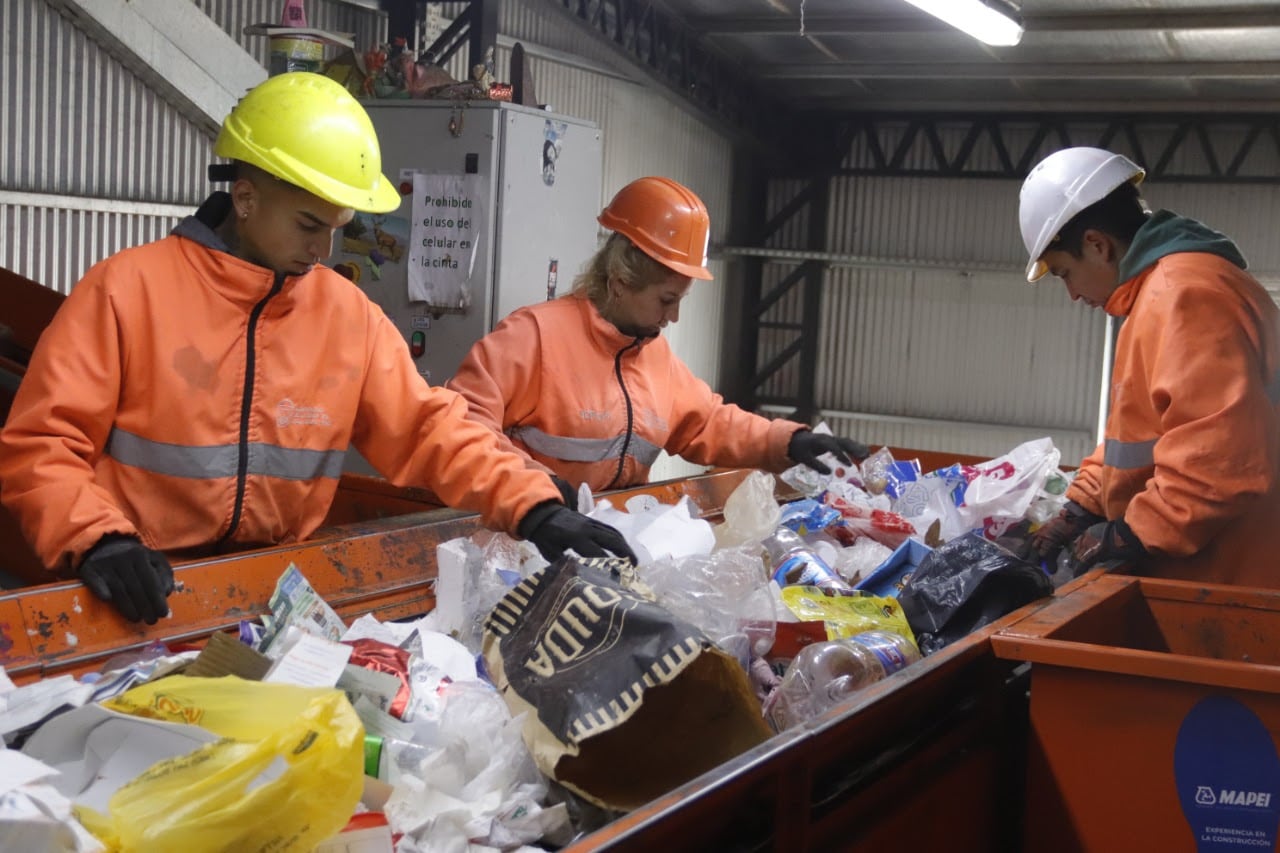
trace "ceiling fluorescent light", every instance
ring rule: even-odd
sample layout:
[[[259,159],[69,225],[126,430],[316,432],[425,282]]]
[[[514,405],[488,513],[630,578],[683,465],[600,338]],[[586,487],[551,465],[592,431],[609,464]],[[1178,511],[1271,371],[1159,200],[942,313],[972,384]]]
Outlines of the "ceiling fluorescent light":
[[[987,44],[997,46],[1010,46],[1018,44],[1023,33],[1023,28],[1014,8],[1003,0],[905,0],[911,4]]]

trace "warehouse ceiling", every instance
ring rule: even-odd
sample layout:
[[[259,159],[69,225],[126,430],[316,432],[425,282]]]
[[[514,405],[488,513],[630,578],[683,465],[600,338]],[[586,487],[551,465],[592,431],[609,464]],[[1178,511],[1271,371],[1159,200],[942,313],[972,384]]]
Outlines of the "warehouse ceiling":
[[[1272,112],[1280,105],[1280,8],[1275,0],[1019,0],[1026,34],[1014,47],[988,47],[901,0],[661,0],[671,15],[691,29],[696,41],[739,68],[763,94],[807,112],[994,112]]]

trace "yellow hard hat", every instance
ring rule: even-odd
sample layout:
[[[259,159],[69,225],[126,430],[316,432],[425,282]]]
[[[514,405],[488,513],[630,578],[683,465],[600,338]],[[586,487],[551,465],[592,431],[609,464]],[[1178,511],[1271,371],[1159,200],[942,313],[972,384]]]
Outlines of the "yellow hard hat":
[[[328,77],[308,72],[294,72],[272,76],[245,95],[225,120],[213,148],[215,155],[252,164],[337,206],[372,213],[389,212],[399,207],[402,197],[382,173],[380,149],[374,128],[365,110],[343,86]]]

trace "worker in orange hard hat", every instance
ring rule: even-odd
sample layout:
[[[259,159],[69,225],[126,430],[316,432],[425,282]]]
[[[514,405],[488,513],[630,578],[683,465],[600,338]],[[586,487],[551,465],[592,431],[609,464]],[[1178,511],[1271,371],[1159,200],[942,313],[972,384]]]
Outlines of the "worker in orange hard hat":
[[[1247,272],[1244,257],[1230,239],[1200,223],[1166,210],[1150,212],[1138,191],[1146,172],[1123,155],[1093,147],[1074,147],[1050,154],[1032,170],[1021,188],[1019,215],[1031,282],[1049,274],[1061,279],[1072,298],[1125,320],[1117,338],[1104,442],[1083,463],[1068,493],[1068,505],[1035,534],[1032,545],[1039,558],[1052,562],[1069,546],[1082,570],[1098,564],[1120,565],[1138,573],[1189,580],[1280,587],[1274,556],[1280,522],[1280,310],[1258,281]]]
[[[473,418],[506,435],[538,465],[556,474],[567,499],[584,482],[594,491],[644,484],[661,450],[700,464],[782,470],[798,461],[825,472],[820,456],[830,452],[847,462],[867,456],[867,447],[853,440],[815,433],[799,422],[766,419],[724,402],[673,353],[660,331],[679,318],[680,303],[696,279],[711,280],[706,261],[710,222],[705,205],[690,189],[664,177],[643,177],[623,187],[599,216],[600,224],[613,232],[588,263],[567,296],[515,311],[473,347],[448,385],[469,401]]]
[[[47,567],[76,575],[129,619],[153,623],[167,612],[174,585],[169,556],[208,554],[305,539],[324,521],[335,494],[348,445],[353,445],[392,483],[429,487],[449,504],[480,511],[488,522],[530,540],[550,559],[569,547],[583,556],[632,555],[620,533],[566,508],[553,481],[468,416],[464,399],[420,379],[401,334],[352,282],[318,262],[331,254],[333,234],[359,211],[396,210],[402,198],[382,174],[379,143],[366,112],[342,86],[320,74],[292,73],[271,77],[243,98],[224,123],[213,151],[232,162],[210,169],[231,182],[230,191],[214,193],[164,239],[119,253],[93,267],[76,286],[40,339],[0,438],[0,496]]]

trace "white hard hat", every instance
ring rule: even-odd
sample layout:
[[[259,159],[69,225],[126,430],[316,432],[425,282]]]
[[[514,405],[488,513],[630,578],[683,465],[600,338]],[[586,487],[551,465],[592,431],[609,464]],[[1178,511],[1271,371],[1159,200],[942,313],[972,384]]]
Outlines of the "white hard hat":
[[[1040,258],[1065,224],[1084,209],[1104,198],[1115,189],[1127,182],[1140,183],[1145,175],[1144,170],[1124,156],[1103,149],[1088,147],[1072,147],[1051,154],[1034,167],[1023,184],[1020,193],[1019,215],[1022,238],[1030,257],[1026,271],[1027,281],[1035,282],[1049,271]]]

